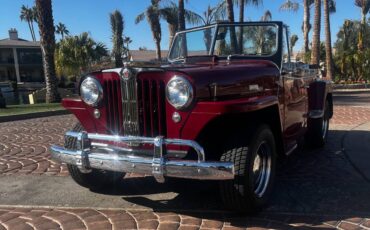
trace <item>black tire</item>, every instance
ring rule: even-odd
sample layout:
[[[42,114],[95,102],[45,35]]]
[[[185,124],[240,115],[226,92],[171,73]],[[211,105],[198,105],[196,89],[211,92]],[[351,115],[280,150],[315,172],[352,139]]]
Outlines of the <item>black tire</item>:
[[[308,147],[313,148],[319,148],[324,146],[326,142],[329,131],[330,116],[329,112],[329,104],[327,100],[325,104],[324,116],[321,118],[311,119],[310,117],[308,120],[308,128],[306,137],[307,141]]]
[[[251,214],[260,211],[267,203],[271,194],[275,177],[276,157],[276,148],[274,136],[270,128],[266,125],[262,125],[256,128],[254,133],[250,134],[250,138],[238,137],[238,142],[232,141],[231,144],[225,150],[221,157],[221,161],[230,162],[234,162],[235,170],[235,176],[234,180],[220,181],[220,191],[223,202],[227,208],[238,212]],[[254,165],[256,162],[256,158],[261,155],[269,156],[269,160],[265,161],[264,158],[258,157],[262,159],[261,162],[270,162],[270,173],[266,174],[266,177],[259,175],[258,178],[268,178],[260,183],[258,183],[259,179],[255,180]],[[258,185],[263,184],[262,191],[255,183]]]
[[[75,182],[81,186],[91,189],[99,189],[105,187],[110,187],[117,186],[123,179],[125,173],[120,172],[116,172],[104,170],[93,169],[88,173],[82,173],[78,167],[74,165],[67,164],[68,171]],[[65,142],[65,148],[74,150],[77,149],[77,139],[70,137],[66,137]],[[80,132],[84,130],[81,124],[77,123],[73,129],[73,131]]]

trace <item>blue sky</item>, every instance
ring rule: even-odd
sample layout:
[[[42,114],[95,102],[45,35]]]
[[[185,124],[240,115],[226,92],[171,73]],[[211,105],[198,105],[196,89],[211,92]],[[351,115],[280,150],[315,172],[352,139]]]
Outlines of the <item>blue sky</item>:
[[[108,48],[111,48],[111,42],[110,38],[111,34],[109,20],[109,13],[117,9],[121,11],[125,19],[125,27],[124,34],[130,37],[133,41],[130,48],[135,50],[139,47],[144,46],[150,49],[154,49],[154,44],[148,24],[144,21],[137,25],[134,22],[136,16],[145,10],[151,0],[53,0],[54,21],[56,25],[59,22],[65,23],[71,34],[76,35],[85,31],[89,32],[93,38],[106,44]],[[247,6],[246,11],[246,18],[257,21],[266,10],[270,10],[274,20],[281,20],[290,26],[292,34],[297,34],[300,38],[295,49],[301,49],[303,42],[301,28],[303,16],[302,6],[298,13],[288,12],[280,12],[279,7],[285,0],[265,0],[263,5],[258,7]],[[11,28],[16,28],[21,38],[31,40],[31,36],[26,22],[22,22],[19,17],[20,9],[23,4],[30,6],[34,5],[34,0],[2,0],[2,6],[0,9],[0,39],[8,37],[8,30]],[[345,19],[360,19],[360,12],[359,8],[355,7],[352,0],[337,0],[337,12],[331,16],[332,25],[333,41],[335,41],[337,32]],[[221,0],[189,0],[185,7],[200,14],[204,11],[209,4],[215,5]],[[168,32],[166,23],[162,21],[162,45],[163,49],[167,49],[168,45]],[[237,8],[235,18],[239,17]],[[322,38],[325,32],[322,29]]]

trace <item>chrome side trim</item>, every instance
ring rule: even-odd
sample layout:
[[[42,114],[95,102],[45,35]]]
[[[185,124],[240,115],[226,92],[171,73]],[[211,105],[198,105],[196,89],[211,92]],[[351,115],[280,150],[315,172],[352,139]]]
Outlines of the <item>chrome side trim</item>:
[[[114,135],[95,134],[83,132],[67,132],[66,136],[77,138],[77,145],[79,146],[77,150],[71,150],[56,146],[51,146],[52,158],[68,164],[76,165],[82,170],[91,170],[92,168],[124,172],[133,172],[153,175],[158,182],[164,182],[165,176],[172,177],[209,180],[228,180],[234,178],[234,164],[231,162],[206,162],[204,149],[196,142],[191,140],[173,139],[166,139],[162,137],[157,137],[153,138],[149,137],[122,136]],[[91,147],[90,143],[94,143],[93,140],[116,142],[144,144],[149,144],[153,145],[152,157],[144,156],[137,156],[134,149],[132,153],[120,154],[114,151],[109,153]],[[165,145],[172,145],[185,146],[193,148],[197,154],[199,160],[172,160],[168,159],[165,149]]]

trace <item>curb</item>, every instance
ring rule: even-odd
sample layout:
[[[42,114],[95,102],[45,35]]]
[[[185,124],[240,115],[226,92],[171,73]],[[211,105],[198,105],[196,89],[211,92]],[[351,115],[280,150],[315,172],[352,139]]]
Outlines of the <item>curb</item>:
[[[55,111],[37,112],[35,113],[23,114],[7,116],[0,116],[0,123],[7,122],[23,120],[30,119],[47,117],[51,116],[66,115],[71,113],[67,110],[57,110]]]
[[[368,88],[366,89],[333,89],[333,92],[336,93],[344,93],[359,92],[370,92],[370,89]]]

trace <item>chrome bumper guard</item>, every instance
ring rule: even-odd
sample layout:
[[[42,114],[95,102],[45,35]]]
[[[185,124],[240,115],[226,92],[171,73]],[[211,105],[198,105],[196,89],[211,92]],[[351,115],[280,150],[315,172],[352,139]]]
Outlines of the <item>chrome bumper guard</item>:
[[[154,176],[157,181],[163,183],[166,177],[171,177],[206,180],[229,180],[234,178],[234,165],[230,162],[209,162],[205,161],[205,155],[204,150],[197,142],[189,140],[173,139],[166,139],[162,137],[151,138],[147,137],[121,136],[94,134],[85,132],[67,132],[65,136],[77,138],[77,150],[71,150],[56,146],[51,146],[51,152],[52,158],[58,161],[77,166],[83,172],[88,172],[92,169],[98,169],[122,172],[128,172],[145,174]],[[99,152],[99,149],[93,149],[90,144],[92,140],[108,141],[113,142],[120,142],[130,144],[152,144],[154,147],[153,154],[153,158],[138,156],[134,154],[106,153]],[[165,145],[187,146],[194,149],[198,156],[198,161],[186,160],[174,160],[166,158]]]

